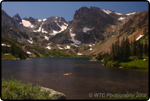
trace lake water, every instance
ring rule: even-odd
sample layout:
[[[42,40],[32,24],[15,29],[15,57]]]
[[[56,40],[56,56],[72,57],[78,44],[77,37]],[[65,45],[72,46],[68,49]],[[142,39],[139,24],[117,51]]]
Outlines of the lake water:
[[[88,61],[91,59],[85,58],[74,58],[50,57],[46,58],[34,57],[36,58],[32,58],[25,60],[2,60],[2,77],[8,79],[10,79],[12,74],[14,78],[22,80],[22,82],[27,83],[32,83],[34,87],[37,84],[44,87],[50,88],[63,93],[65,94],[67,99],[88,99],[95,98],[94,94],[98,93],[109,94],[107,93],[115,94],[114,90],[112,89],[116,89],[117,92],[121,91],[121,94],[125,94],[127,90],[129,93],[133,93],[137,91],[139,91],[142,93],[147,93],[148,95],[148,72],[143,70],[129,69],[120,69],[117,67],[110,67],[102,66],[102,62]],[[65,73],[70,73],[72,74],[68,76],[64,76]],[[89,98],[89,94],[91,94],[90,96]]]

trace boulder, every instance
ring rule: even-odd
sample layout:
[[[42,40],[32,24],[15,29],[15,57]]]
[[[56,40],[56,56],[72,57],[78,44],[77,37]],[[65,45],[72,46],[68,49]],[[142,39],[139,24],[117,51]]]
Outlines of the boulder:
[[[145,57],[143,60],[144,61],[146,61]]]
[[[43,87],[41,87],[41,91],[45,91],[44,90],[48,91],[48,89],[51,93],[49,95],[52,99],[53,100],[65,100],[66,98],[65,94],[62,93],[49,88]]]

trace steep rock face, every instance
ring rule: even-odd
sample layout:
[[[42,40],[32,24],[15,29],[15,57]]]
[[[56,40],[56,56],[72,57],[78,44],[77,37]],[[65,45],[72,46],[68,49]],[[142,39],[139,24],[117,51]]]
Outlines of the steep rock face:
[[[10,17],[4,10],[1,10],[1,15],[2,13],[1,17],[2,16],[1,20],[2,18],[2,26],[11,26],[17,29],[24,31],[30,31],[30,29],[26,28],[18,23],[17,22],[17,21],[13,19],[18,18],[19,20],[19,14],[18,17],[13,17],[15,18]],[[17,16],[17,15],[16,14],[16,16]]]
[[[130,15],[133,15],[131,14],[126,14],[120,13],[113,11],[99,8],[95,7],[91,7],[89,8],[85,7],[81,7],[80,9],[75,11],[75,15],[74,13],[73,19],[69,24],[66,31],[60,34],[59,35],[60,40],[58,41],[64,42],[61,37],[65,37],[66,32],[67,33],[71,33],[70,34],[70,38],[68,36],[69,34],[67,34],[67,36],[69,39],[64,39],[67,40],[71,42],[71,40],[73,44],[79,44],[77,45],[84,43],[82,44],[91,43],[95,43],[96,41],[103,40],[105,39],[104,35],[108,28],[112,25],[116,25],[119,21],[123,20]],[[58,37],[54,37],[52,40],[53,42],[53,40]],[[58,42],[56,41],[55,41],[56,43]]]
[[[4,10],[1,10],[1,14],[2,18],[1,17],[2,21],[2,26],[8,26],[6,25],[12,26],[16,28],[20,27],[19,26],[16,21],[9,16]]]
[[[19,14],[17,14],[12,17],[17,23],[23,22],[20,20],[22,20]]]
[[[121,35],[124,34],[130,35],[137,31],[141,30],[143,28],[146,30],[143,32],[147,32],[148,30],[148,26],[149,28],[148,24],[149,20],[149,16],[148,11],[142,11],[144,12],[139,12],[133,16],[120,28],[119,32]]]
[[[129,42],[134,41],[135,38],[136,40],[139,36],[143,35],[141,36],[145,36],[147,37],[146,40],[148,40],[149,36],[148,34],[149,30],[149,15],[148,11],[144,11],[140,12],[132,13],[128,13],[128,15],[123,19],[122,24],[121,26],[115,26],[119,28],[117,29],[119,30],[115,31],[115,35],[113,35],[107,39],[106,39],[104,43],[102,45],[100,41],[97,43],[97,45],[94,50],[90,51],[87,51],[86,55],[95,55],[103,51],[106,52],[110,52],[110,48],[112,44],[113,43],[118,40],[119,37],[120,42],[122,41],[123,37],[127,37],[129,38]]]
[[[74,18],[70,26],[70,29],[71,27],[73,31],[76,35],[75,37],[80,41],[83,43],[88,43],[95,42],[96,38],[97,39],[103,40],[104,39],[102,33],[103,35],[103,33],[109,24],[113,24],[115,23],[115,19],[102,11],[98,8],[92,7],[90,9],[86,7],[82,7],[82,8],[76,11],[74,17]]]
[[[25,32],[23,32],[28,30],[29,32],[29,29],[24,27],[18,23],[21,22],[19,20],[21,19],[19,15],[17,14],[12,18],[4,11],[2,9],[2,36],[8,37],[9,38],[14,39],[18,41],[24,40],[28,40],[29,39],[29,35]]]
[[[32,29],[33,32],[47,33],[51,35],[55,35],[59,33],[60,33],[66,29],[68,25],[65,19],[61,17],[51,17],[44,19],[35,19],[31,17],[27,18],[29,17],[26,17],[22,19],[22,23],[20,23],[24,25],[23,26],[27,27],[31,29]]]

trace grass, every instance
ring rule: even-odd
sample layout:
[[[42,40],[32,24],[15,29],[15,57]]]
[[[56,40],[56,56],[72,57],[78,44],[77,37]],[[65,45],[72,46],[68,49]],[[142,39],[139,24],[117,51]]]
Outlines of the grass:
[[[143,59],[136,60],[132,60],[127,62],[121,62],[119,63],[115,61],[116,62],[110,61],[108,61],[106,65],[112,66],[113,64],[113,66],[118,65],[124,68],[137,69],[148,69],[149,61],[148,63],[149,59],[148,56],[144,56],[142,57],[146,59],[146,61],[143,61]]]
[[[141,60],[127,62],[122,62],[120,63],[123,68],[129,68],[142,69],[148,69],[148,59],[147,61],[143,61],[143,59],[139,59]]]
[[[112,66],[118,65],[118,62],[114,61],[116,62],[110,61],[109,62],[108,60],[107,65]]]
[[[52,99],[49,97],[50,91],[40,91],[41,87],[38,85],[34,87],[32,87],[32,84],[25,84],[20,81],[21,80],[14,79],[12,76],[12,79],[6,80],[3,78],[2,79],[1,92],[1,96],[3,100],[30,100],[45,99]]]
[[[2,59],[12,59],[17,58],[19,57],[15,57],[14,55],[11,54],[9,55],[3,55],[2,53],[2,57],[1,55]]]

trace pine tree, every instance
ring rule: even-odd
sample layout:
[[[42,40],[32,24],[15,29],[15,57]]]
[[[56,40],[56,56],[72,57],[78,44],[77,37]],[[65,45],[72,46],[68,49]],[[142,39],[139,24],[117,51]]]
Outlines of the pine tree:
[[[130,53],[130,46],[128,37],[126,37],[125,44],[125,48],[124,57],[125,61],[129,59]]]
[[[121,55],[120,60],[121,61],[123,61],[124,53],[124,39],[125,41],[124,36],[121,42],[120,51],[120,57]]]
[[[118,39],[115,43],[115,60],[119,60],[120,62],[120,49],[119,42],[120,44],[119,39],[118,37]]]
[[[137,42],[135,41],[135,37],[134,37],[133,49],[133,53],[134,57],[136,54],[137,48],[136,50]]]
[[[137,40],[137,49],[136,47],[137,51],[136,54],[140,60],[142,58],[143,48],[143,44],[140,43],[140,39],[138,42]]]
[[[15,49],[13,48],[15,48],[13,43],[11,46],[11,54],[14,55],[15,55]]]
[[[148,53],[147,41],[146,40],[144,46],[143,51],[144,55],[147,55]]]
[[[112,53],[112,61],[115,61],[115,51],[114,47],[115,49],[114,44],[113,42],[112,47],[112,51],[111,49]]]

